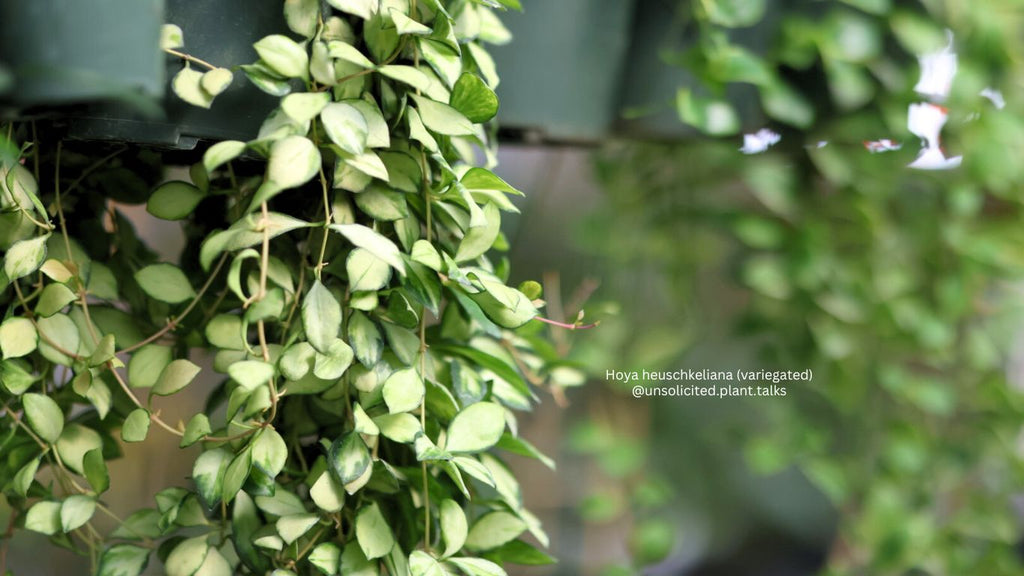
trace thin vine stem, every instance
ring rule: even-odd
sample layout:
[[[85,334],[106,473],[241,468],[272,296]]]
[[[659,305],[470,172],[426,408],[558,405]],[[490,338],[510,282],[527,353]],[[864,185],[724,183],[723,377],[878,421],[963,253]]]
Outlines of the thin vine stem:
[[[210,70],[216,70],[220,68],[199,58],[175,49],[167,48],[163,48],[164,52],[170,54],[188,62],[200,65]]]
[[[227,259],[227,254],[223,254],[217,262],[204,283],[189,304],[181,313],[169,320],[165,326],[153,334],[137,343],[119,350],[117,354],[125,354],[133,352],[143,347],[156,341],[163,336],[177,328],[181,321],[189,315],[195,308],[213,283]]]

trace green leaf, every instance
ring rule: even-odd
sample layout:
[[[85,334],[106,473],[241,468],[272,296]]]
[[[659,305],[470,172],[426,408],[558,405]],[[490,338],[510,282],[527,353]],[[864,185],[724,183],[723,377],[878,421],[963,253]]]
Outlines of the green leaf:
[[[319,515],[308,513],[283,516],[276,521],[276,528],[279,534],[285,543],[289,545],[309,531],[318,521]]]
[[[310,497],[317,507],[328,512],[336,512],[342,509],[344,502],[344,497],[345,493],[344,486],[338,483],[333,474],[325,471],[320,476],[310,489]]]
[[[221,497],[224,502],[230,502],[241,489],[249,475],[251,470],[252,458],[251,450],[245,449],[241,453],[237,454],[227,467],[224,477],[221,494]]]
[[[124,442],[139,442],[144,441],[147,436],[150,424],[150,415],[148,411],[142,408],[137,408],[130,413],[122,426],[121,435]]]
[[[186,359],[179,359],[173,361],[165,367],[161,373],[159,378],[152,388],[152,394],[160,396],[167,396],[175,394],[189,384],[198,375],[201,370],[199,366]]]
[[[15,493],[24,498],[27,494],[33,482],[40,463],[40,458],[34,458],[18,470],[12,481],[12,488]]]
[[[449,557],[461,550],[467,539],[467,521],[463,510],[454,500],[446,499],[440,503],[440,521],[443,539],[445,546],[443,557]]]
[[[10,360],[0,362],[0,385],[13,395],[19,396],[31,387],[37,379],[25,369],[21,363]]]
[[[373,419],[374,424],[378,427],[381,435],[393,441],[401,443],[412,443],[416,437],[422,434],[422,428],[418,419],[414,416],[406,412],[382,415]]]
[[[754,25],[763,18],[765,10],[765,0],[709,0],[702,3],[710,21],[715,24],[732,28],[746,27]]]
[[[463,136],[476,134],[473,123],[457,110],[449,105],[437,102],[426,97],[410,94],[416,104],[417,109],[424,125],[435,133],[453,136]]]
[[[412,19],[401,11],[391,7],[388,12],[392,20],[399,35],[413,34],[414,35],[429,35],[433,32],[432,29]]]
[[[208,173],[212,173],[222,165],[236,158],[244,152],[246,145],[244,142],[230,140],[218,142],[207,149],[203,156],[203,165]]]
[[[487,550],[495,548],[515,539],[525,531],[527,526],[523,520],[514,514],[503,511],[497,511],[486,514],[475,523],[470,530],[465,543],[468,548],[479,550]]]
[[[59,502],[41,501],[33,505],[28,511],[25,517],[25,528],[32,531],[48,535],[53,535],[61,531],[61,524],[60,515],[61,505]]]
[[[81,344],[81,337],[78,327],[71,318],[63,314],[58,314],[50,317],[37,319],[37,328],[40,334],[39,348],[44,357],[54,363],[70,366],[74,359],[64,353],[78,354]]]
[[[51,258],[44,262],[40,269],[42,273],[52,280],[59,283],[66,283],[71,280],[74,276],[62,262]]]
[[[346,266],[351,290],[356,291],[368,291],[381,289],[386,287],[391,277],[391,269],[387,263],[363,248],[356,248],[349,255],[346,262]]]
[[[406,368],[392,373],[383,384],[383,397],[391,414],[407,412],[419,407],[423,400],[425,392],[424,383],[414,368]]]
[[[354,245],[368,251],[378,258],[386,262],[402,275],[405,275],[405,267],[398,247],[389,239],[369,228],[359,224],[331,224],[330,229],[341,234]]]
[[[147,567],[150,549],[128,544],[117,544],[105,550],[100,560],[97,576],[140,576]]]
[[[192,472],[192,477],[200,497],[207,506],[211,507],[220,501],[223,490],[223,483],[226,470],[232,458],[232,453],[223,448],[216,448],[202,453],[195,461]]]
[[[422,264],[435,271],[441,271],[443,266],[440,255],[435,247],[431,243],[421,239],[416,241],[411,252],[411,256],[413,260]]]
[[[452,421],[448,430],[447,451],[455,453],[474,453],[486,450],[496,444],[500,438],[505,428],[505,415],[504,408],[497,404],[489,402],[478,402],[467,407],[458,413]]]
[[[373,321],[364,314],[357,312],[353,312],[350,318],[348,328],[349,341],[357,358],[365,367],[372,367],[380,360],[382,349],[382,341],[380,333]]]
[[[290,346],[281,357],[279,363],[279,368],[282,374],[287,380],[294,381],[300,380],[306,376],[309,371],[316,356],[316,351],[309,343],[302,341]]]
[[[516,328],[535,318],[538,313],[536,309],[528,298],[517,290],[504,285],[501,281],[488,277],[479,277],[474,273],[471,278],[477,280],[483,289],[481,292],[468,295],[483,311],[490,320],[505,328]]]
[[[147,211],[154,216],[166,220],[181,220],[191,214],[205,195],[200,189],[189,183],[181,181],[172,181],[159,185],[147,201]]]
[[[286,78],[306,78],[308,74],[308,56],[304,48],[286,36],[280,35],[269,35],[256,42],[254,46],[261,60],[275,72]]]
[[[320,4],[319,0],[285,0],[284,7],[284,12],[285,20],[290,30],[307,38],[313,37],[316,32],[318,19],[320,18]]]
[[[66,424],[56,444],[58,454],[68,468],[77,473],[84,475],[84,463],[86,454],[93,450],[102,449],[103,443],[102,439],[97,431],[73,422]]]
[[[69,497],[62,503],[60,511],[60,519],[63,533],[68,533],[82,526],[92,518],[96,508],[96,502],[92,497],[83,495],[74,495]]]
[[[342,313],[340,305],[327,288],[318,280],[313,283],[303,302],[302,311],[303,325],[309,342],[320,352],[326,354],[330,352],[330,347],[338,335],[342,321]]]
[[[536,448],[533,444],[521,438],[519,438],[508,433],[504,433],[497,444],[498,448],[520,455],[536,459],[540,461],[549,468],[554,470],[556,466],[554,461],[549,457]]]
[[[343,150],[354,155],[362,154],[366,148],[369,129],[366,119],[360,110],[353,105],[343,102],[336,102],[327,105],[320,114],[324,128],[331,141]]]
[[[484,78],[492,89],[496,89],[500,83],[500,79],[497,73],[495,62],[488,52],[476,42],[471,42],[465,45],[477,67],[478,71]]]
[[[497,114],[499,106],[498,99],[493,90],[487,86],[481,78],[473,74],[465,73],[460,76],[453,89],[450,100],[450,105],[473,123],[481,123],[489,121]]]
[[[170,264],[162,263],[145,267],[135,273],[135,279],[146,293],[153,298],[160,301],[175,304],[195,298],[196,294],[185,274],[177,267]]]
[[[273,192],[263,194],[257,193],[257,198],[261,201],[267,200],[272,195],[281,190],[298,187],[312,179],[318,173],[321,162],[321,156],[312,141],[302,136],[288,136],[274,143],[271,148],[266,177],[270,182],[263,187],[270,185]]]
[[[55,443],[60,437],[64,428],[64,415],[58,404],[48,396],[34,393],[25,393],[21,399],[27,421],[30,427],[40,438],[49,443]]]
[[[116,349],[116,344],[115,335],[111,333],[103,336],[96,345],[88,360],[89,367],[96,367],[101,366],[109,362],[114,361],[114,366],[121,366],[120,361],[115,359]]]
[[[489,556],[499,560],[503,563],[508,563],[533,566],[549,565],[557,563],[556,559],[541,551],[529,544],[521,540],[514,540],[503,545],[490,553]]]
[[[436,559],[421,550],[416,550],[409,556],[409,572],[411,576],[446,576],[446,573]]]
[[[459,53],[453,48],[445,43],[426,38],[417,38],[421,53],[423,57],[444,83],[446,87],[452,87],[462,73],[463,63]],[[435,33],[438,25],[435,20]]]
[[[224,68],[216,68],[205,72],[200,80],[200,85],[203,90],[212,97],[219,95],[229,87],[233,80],[233,74],[231,70]]]
[[[764,59],[737,45],[722,43],[711,50],[708,56],[708,66],[710,73],[715,80],[722,83],[748,83],[763,87],[770,84],[773,80],[773,74]]]
[[[458,558],[449,558],[447,561],[456,566],[461,570],[470,576],[507,576],[506,572],[498,565],[490,561],[479,558],[460,557]]]
[[[406,84],[415,89],[426,92],[430,89],[431,81],[429,77],[417,68],[413,66],[389,64],[377,68],[377,72],[386,77]]]
[[[376,502],[367,505],[359,510],[356,521],[356,535],[359,545],[367,559],[372,560],[387,555],[395,545],[394,537]]]
[[[59,312],[68,305],[78,299],[78,296],[64,284],[54,283],[46,286],[42,292],[36,305],[35,312],[37,316],[44,317],[49,317]]]
[[[335,440],[331,445],[328,458],[331,469],[342,484],[348,484],[359,478],[372,464],[370,454],[365,444],[358,433],[350,432]]]
[[[172,24],[165,24],[161,26],[160,45],[161,50],[177,49],[184,47],[183,32],[179,26]]]
[[[461,470],[484,484],[492,487],[496,487],[496,483],[489,469],[483,464],[472,457],[462,456],[454,456],[452,462]]]
[[[252,444],[252,463],[259,468],[268,476],[272,478],[276,477],[285,466],[288,455],[288,447],[278,432],[271,428],[264,428],[256,437]]]
[[[289,118],[300,124],[307,124],[322,112],[331,100],[330,94],[323,92],[304,92],[302,93],[295,93],[284,97],[281,101],[281,108]]]
[[[761,101],[766,113],[773,118],[799,128],[807,128],[811,126],[815,117],[815,111],[813,106],[802,93],[794,89],[781,80],[761,89]]]
[[[45,235],[17,242],[8,249],[4,257],[3,271],[9,281],[13,281],[35,272],[45,262],[47,249],[46,245],[49,235]]]
[[[0,350],[4,359],[23,357],[34,351],[37,347],[39,338],[35,327],[29,319],[21,317],[10,317],[0,325]]]
[[[333,40],[328,43],[328,55],[332,58],[336,58],[363,68],[373,68],[374,64],[365,55],[352,45],[339,40]]]
[[[316,358],[313,370],[315,376],[323,380],[337,380],[342,376],[351,364],[354,357],[354,353],[351,347],[342,339],[336,338],[329,347],[327,354],[316,354]]]
[[[199,536],[181,541],[168,556],[164,566],[167,576],[195,576],[204,562],[210,550],[206,536]]]
[[[273,365],[259,360],[247,360],[233,363],[228,369],[229,376],[243,388],[249,391],[269,382],[274,378],[275,372]]]
[[[132,388],[147,388],[155,385],[162,372],[173,359],[173,352],[171,347],[154,344],[150,344],[134,352],[128,364],[128,381]]]
[[[378,0],[327,0],[328,4],[338,10],[345,13],[354,15],[364,19],[370,19],[378,8]]]
[[[386,121],[378,106],[374,102],[360,99],[351,99],[343,101],[359,110],[366,122],[368,129],[368,133],[366,143],[366,147],[373,148],[386,148],[390,146],[390,131]]]
[[[101,494],[109,489],[110,483],[109,474],[101,448],[87,451],[83,458],[83,469],[84,475],[95,493]]]
[[[518,290],[531,300],[539,299],[543,294],[543,288],[541,284],[533,280],[523,281],[518,287]]]
[[[210,547],[203,563],[195,574],[195,576],[231,576],[235,573],[231,566],[217,548]]]
[[[251,65],[242,65],[240,67],[252,84],[264,92],[276,97],[281,97],[287,95],[291,90],[291,85],[287,80],[283,79],[264,62],[260,61]]]
[[[190,419],[185,428],[183,436],[179,446],[181,449],[192,445],[199,441],[204,439],[204,437],[212,432],[209,420],[206,414],[202,413],[197,413]]]
[[[714,136],[725,136],[734,134],[740,130],[740,119],[730,104],[725,101],[705,99],[695,96],[689,89],[682,89],[677,92],[676,106],[679,117],[682,121],[695,127],[707,134]]]
[[[340,567],[341,549],[335,544],[331,542],[324,542],[317,545],[310,553],[308,558],[310,563],[327,576],[333,576],[339,573]]]
[[[389,322],[382,323],[389,345],[392,350],[402,363],[411,366],[415,363],[417,357],[420,352],[420,342],[416,333],[410,330]]]
[[[373,183],[364,191],[353,196],[359,209],[377,221],[393,221],[402,219],[409,216],[405,194],[399,191],[393,190],[379,183]]]
[[[501,224],[501,216],[497,206],[493,203],[487,203],[483,209],[486,222],[485,226],[471,227],[459,245],[455,258],[456,262],[463,262],[480,257],[492,247],[500,232]]]
[[[202,87],[203,73],[190,68],[187,61],[185,67],[180,70],[175,76],[172,82],[172,88],[176,95],[184,101],[195,106],[203,108],[210,108],[214,97]]]
[[[353,406],[353,412],[354,430],[361,434],[375,436],[380,433],[379,429],[375,422],[368,416],[360,404],[357,401]]]
[[[209,270],[215,258],[223,252],[237,250],[249,247],[262,242],[265,230],[267,235],[271,239],[299,228],[310,227],[310,223],[282,214],[270,212],[266,223],[262,214],[250,214],[235,222],[229,229],[211,234],[204,242],[200,251],[200,262],[205,270]]]
[[[387,168],[377,154],[370,150],[358,155],[352,155],[346,152],[339,150],[339,165],[342,169],[350,168],[356,171],[356,176],[363,175],[373,178],[377,178],[386,182],[389,178]],[[335,187],[349,188],[345,185],[346,179],[338,180],[339,176],[336,172],[335,179]],[[363,189],[369,181],[368,179],[360,185],[350,188],[356,191]]]

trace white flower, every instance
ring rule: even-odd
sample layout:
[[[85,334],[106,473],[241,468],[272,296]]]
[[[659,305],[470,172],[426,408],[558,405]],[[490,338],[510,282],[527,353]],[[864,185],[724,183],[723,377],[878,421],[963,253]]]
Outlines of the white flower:
[[[962,156],[950,157],[946,157],[944,152],[939,148],[929,148],[925,147],[919,154],[916,160],[907,167],[922,170],[946,170],[955,168],[960,166],[962,162]]]
[[[947,29],[948,42],[947,46],[939,51],[919,56],[919,60],[921,68],[921,77],[914,90],[935,100],[942,101],[948,96],[956,73],[958,64],[957,55],[953,50],[953,32]]]
[[[781,136],[769,129],[765,128],[753,134],[745,134],[743,147],[739,150],[745,154],[757,154],[765,152],[769,148],[781,140]]]
[[[962,156],[948,158],[942,149],[940,134],[948,118],[948,110],[942,106],[926,103],[919,103],[909,105],[908,116],[908,130],[922,139],[922,149],[915,160],[907,167],[924,170],[944,170],[959,167],[962,161]]]
[[[910,104],[908,111],[908,128],[910,132],[922,139],[925,148],[940,148],[940,133],[948,118],[948,110],[940,106],[927,103]]]

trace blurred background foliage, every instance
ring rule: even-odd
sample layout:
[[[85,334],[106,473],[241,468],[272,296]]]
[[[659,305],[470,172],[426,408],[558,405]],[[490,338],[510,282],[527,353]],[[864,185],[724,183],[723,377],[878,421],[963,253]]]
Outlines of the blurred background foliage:
[[[739,400],[660,399],[634,438],[615,437],[614,416],[595,416],[572,435],[573,447],[596,456],[604,475],[620,478],[617,490],[595,490],[581,508],[590,520],[628,519],[631,560],[606,572],[713,574],[1020,574],[1020,510],[1014,504],[1021,481],[1020,275],[1024,270],[1022,203],[1024,124],[1020,102],[1023,7],[1017,2],[847,0],[814,2],[706,1],[659,4],[671,31],[662,40],[661,61],[685,72],[672,105],[679,121],[710,137],[670,144],[630,141],[607,144],[597,153],[596,170],[604,201],[579,227],[579,245],[605,262],[601,295],[622,302],[622,312],[576,353],[601,381],[606,369],[755,368],[814,370],[813,383],[789,383],[787,398]],[[964,154],[961,168],[932,172],[907,169],[921,148],[907,127],[908,105],[928,99],[913,91],[921,72],[917,57],[945,48],[949,29],[959,58],[942,141],[948,156]],[[765,126],[779,132],[782,141],[760,156],[743,155],[737,135]],[[634,415],[642,401],[625,397],[613,390],[587,402]],[[655,99],[633,103],[632,116],[664,119],[669,103]],[[903,145],[899,150],[871,155],[863,143],[886,138]],[[988,86],[1007,95],[1003,110],[980,95]],[[622,465],[617,453],[628,453],[636,463]]]

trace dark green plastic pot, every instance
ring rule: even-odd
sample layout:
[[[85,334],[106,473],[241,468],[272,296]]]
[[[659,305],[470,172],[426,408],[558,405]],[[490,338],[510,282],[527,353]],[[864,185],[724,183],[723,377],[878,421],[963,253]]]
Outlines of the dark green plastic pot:
[[[0,1],[0,62],[10,75],[10,84],[6,91],[7,98],[19,107],[76,103],[104,100],[130,100],[159,97],[164,91],[164,71],[163,58],[158,50],[164,7],[164,0],[25,0]]]
[[[635,0],[525,0],[523,13],[509,12],[503,14],[502,19],[513,35],[514,41],[508,45],[494,48],[492,52],[501,78],[497,91],[500,101],[499,120],[502,127],[535,132],[548,141],[585,141],[598,139],[608,134],[618,117],[622,78],[630,47]]]
[[[183,102],[170,91],[170,79],[184,66],[179,59],[161,55],[161,63],[166,65],[167,81],[162,105],[164,114],[160,119],[148,119],[121,105],[111,105],[95,108],[71,124],[71,136],[86,139],[122,140],[183,149],[193,149],[199,140],[218,140],[227,139],[248,140],[255,137],[262,121],[277,104],[277,99],[258,90],[246,79],[241,71],[235,71],[232,85],[216,98],[210,109],[202,109]],[[279,0],[167,0],[166,22],[176,24],[183,30],[186,52],[215,65],[229,65],[256,61],[258,57],[252,45],[265,35],[287,32]]]
[[[70,138],[123,141],[190,150],[202,139],[251,139],[277,100],[255,88],[237,71],[231,87],[219,96],[208,111],[184,103],[170,92],[170,81],[183,65],[180,59],[163,54],[159,48],[160,29],[165,21],[179,25],[184,32],[186,52],[214,64],[235,64],[258,59],[252,44],[265,35],[287,31],[279,0],[166,0],[132,0],[35,0],[0,2],[0,68],[12,71],[13,81],[0,96],[0,107],[14,108],[20,117],[46,116],[67,120]]]

